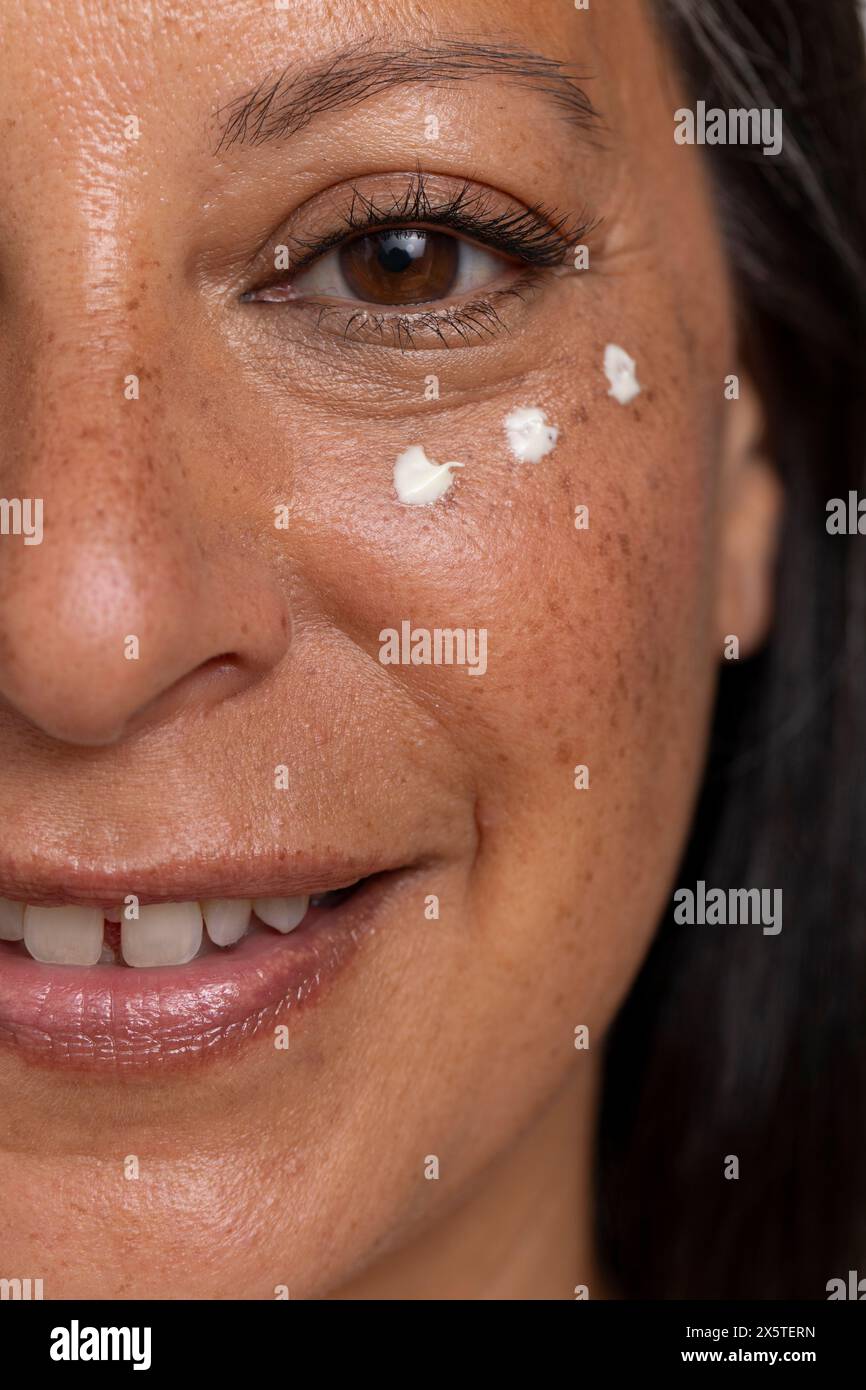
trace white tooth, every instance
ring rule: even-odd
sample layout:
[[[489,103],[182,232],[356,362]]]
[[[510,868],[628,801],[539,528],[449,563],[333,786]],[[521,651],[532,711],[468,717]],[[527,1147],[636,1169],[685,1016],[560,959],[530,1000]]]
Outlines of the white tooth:
[[[306,914],[309,903],[309,896],[284,898],[270,898],[254,900],[253,907],[256,914],[263,923],[283,933],[288,933],[298,926]]]
[[[23,903],[0,898],[0,940],[15,941],[21,941],[24,935],[23,922],[24,907]]]
[[[216,899],[202,901],[201,907],[208,936],[213,943],[221,947],[226,947],[236,943],[245,935],[249,924],[251,909],[251,900]]]
[[[150,904],[140,908],[138,920],[121,922],[121,950],[124,959],[129,966],[142,967],[177,965],[188,963],[199,951],[202,939],[202,915],[198,902]]]
[[[101,910],[75,906],[37,907],[27,905],[24,915],[24,943],[30,955],[44,963],[72,965],[94,965],[100,960],[103,942],[103,916]]]

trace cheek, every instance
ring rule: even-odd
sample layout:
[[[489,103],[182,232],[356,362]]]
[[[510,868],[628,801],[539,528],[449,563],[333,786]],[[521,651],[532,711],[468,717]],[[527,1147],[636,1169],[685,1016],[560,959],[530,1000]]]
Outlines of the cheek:
[[[702,762],[717,663],[712,626],[717,425],[711,408],[689,397],[689,351],[681,336],[654,328],[673,319],[657,304],[630,312],[625,297],[609,311],[602,286],[585,299],[570,285],[518,346],[492,349],[482,368],[473,349],[461,381],[460,352],[406,356],[364,383],[359,369],[345,395],[326,384],[318,398],[308,382],[240,388],[229,412],[248,471],[232,491],[292,588],[296,645],[306,649],[311,670],[371,701],[370,720],[382,743],[394,728],[421,745],[435,722],[440,778],[458,782],[481,831],[464,901],[477,949],[461,966],[444,1010],[473,1007],[479,1041],[531,988],[540,1036],[564,1013],[605,1027],[647,945],[682,849]],[[432,665],[385,667],[378,664],[383,629],[399,631],[404,622],[428,631],[444,628],[486,633],[486,670],[474,679],[462,668]],[[447,494],[431,506],[401,506],[394,492],[394,461],[411,445],[421,445],[432,460],[464,464]],[[519,462],[510,451],[505,421],[515,408],[540,407],[560,433],[555,449],[537,462]],[[612,397],[604,368],[607,318],[622,326],[620,346],[635,357],[641,393],[626,405]],[[290,503],[289,530],[279,533],[261,524],[280,500]],[[440,357],[446,390],[427,400],[424,386]],[[327,635],[336,629],[350,639],[335,653]],[[583,301],[589,328],[572,310]],[[579,765],[589,786],[574,786]]]
[[[576,441],[559,452],[547,491],[515,540],[509,584],[513,624],[507,666],[493,670],[487,699],[492,704],[498,684],[496,744],[500,755],[494,778],[482,784],[488,900],[498,955],[525,962],[539,1003],[538,1020],[554,1018],[606,1028],[648,946],[685,841],[704,752],[717,663],[712,647],[713,537],[705,472],[706,446],[687,419],[677,418],[651,390],[636,409],[610,405],[604,393],[589,406]],[[574,527],[575,506],[588,507],[588,529]]]

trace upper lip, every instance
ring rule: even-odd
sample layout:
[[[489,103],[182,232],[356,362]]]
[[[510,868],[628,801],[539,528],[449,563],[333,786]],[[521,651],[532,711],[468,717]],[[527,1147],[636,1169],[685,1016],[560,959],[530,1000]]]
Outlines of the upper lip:
[[[67,860],[16,863],[0,862],[0,897],[37,906],[75,905],[108,909],[121,905],[126,895],[135,895],[140,905],[219,898],[256,898],[310,895],[344,888],[372,875],[408,866],[404,861],[382,857],[338,854],[330,850],[319,855],[279,849],[253,856],[237,857],[223,854],[138,867],[128,864],[89,866]]]

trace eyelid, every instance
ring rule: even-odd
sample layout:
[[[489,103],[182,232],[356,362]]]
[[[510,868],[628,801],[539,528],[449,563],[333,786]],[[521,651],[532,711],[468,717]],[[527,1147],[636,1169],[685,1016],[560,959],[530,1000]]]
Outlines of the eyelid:
[[[574,245],[588,237],[598,223],[584,213],[578,218],[538,204],[526,205],[513,196],[467,180],[417,172],[375,177],[401,179],[400,186],[368,196],[357,182],[350,186],[350,201],[333,214],[340,224],[310,237],[292,234],[286,226],[274,236],[257,258],[262,268],[253,286],[240,298],[246,299],[270,285],[291,278],[333,248],[356,236],[394,227],[425,226],[433,230],[448,230],[482,246],[532,266],[552,266],[564,263]],[[275,266],[277,248],[286,247],[289,265]]]

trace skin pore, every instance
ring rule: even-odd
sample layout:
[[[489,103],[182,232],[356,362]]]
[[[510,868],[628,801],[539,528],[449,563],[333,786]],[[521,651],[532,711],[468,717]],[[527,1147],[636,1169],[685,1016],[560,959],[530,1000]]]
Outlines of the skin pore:
[[[294,1298],[572,1298],[577,1284],[607,1295],[593,1242],[591,1164],[604,1036],[646,952],[689,828],[725,635],[737,633],[744,656],[765,630],[778,498],[761,451],[762,416],[744,372],[736,405],[723,392],[738,363],[732,292],[699,151],[673,142],[673,112],[684,101],[646,4],[505,3],[205,4],[24,3],[0,23],[0,452],[3,496],[44,498],[44,544],[0,540],[0,896],[32,865],[109,867],[128,883],[156,882],[167,866],[248,863],[343,854],[403,867],[359,951],[311,1005],[292,1013],[287,1051],[266,1031],[218,1058],[124,1075],[54,1068],[0,1046],[0,1273],[43,1277],[46,1297],[272,1298],[280,1285]],[[535,216],[590,251],[590,270],[566,275],[492,251],[494,270],[463,298],[494,299],[471,323],[352,321],[358,303],[255,301],[248,293],[276,280],[275,247],[309,247],[342,231],[351,206],[418,207],[419,182],[433,210],[464,195],[486,218]],[[552,70],[497,64],[421,81],[417,63],[355,103],[344,94],[267,139],[222,137],[245,96],[287,69],[309,105],[334,54],[376,52],[376,73],[420,47],[455,61],[454,39],[546,56],[580,81],[600,119],[594,124]],[[379,632],[402,622],[488,630],[488,670],[380,664]],[[447,496],[430,507],[402,507],[393,496],[393,461],[411,444],[464,465]],[[521,406],[540,406],[560,431],[556,448],[537,464],[514,462],[502,419]],[[627,407],[610,398],[602,364],[608,342],[633,355],[644,391]],[[124,659],[125,635],[139,635],[140,659]],[[275,766],[289,767],[289,791],[275,788]],[[574,789],[579,764],[589,767],[590,789]]]

